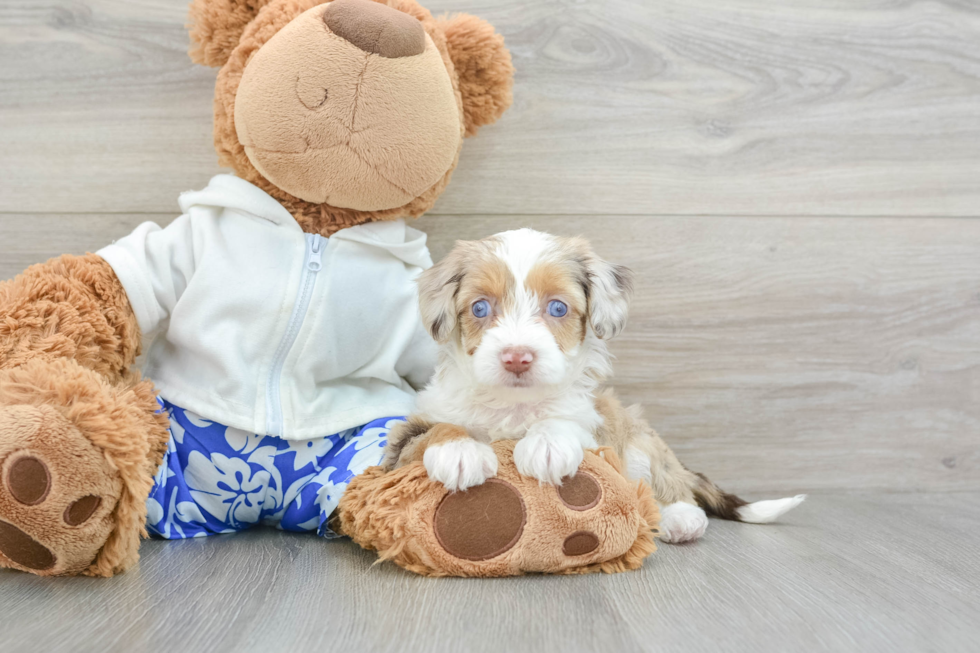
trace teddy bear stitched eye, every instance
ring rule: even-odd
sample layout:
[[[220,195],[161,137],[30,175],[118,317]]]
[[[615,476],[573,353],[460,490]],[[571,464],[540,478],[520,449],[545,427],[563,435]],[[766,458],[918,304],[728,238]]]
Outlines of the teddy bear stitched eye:
[[[488,301],[484,300],[479,300],[472,305],[472,312],[475,317],[479,318],[483,318],[490,314],[490,306]]]
[[[567,313],[567,305],[559,300],[553,300],[549,302],[548,309],[549,316],[550,315],[557,318],[564,317]]]

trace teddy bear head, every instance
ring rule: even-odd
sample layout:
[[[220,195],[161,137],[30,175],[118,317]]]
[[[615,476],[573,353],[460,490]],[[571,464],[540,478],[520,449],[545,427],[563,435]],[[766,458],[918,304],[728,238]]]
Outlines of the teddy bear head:
[[[502,39],[486,21],[465,14],[437,20],[414,0],[194,0],[191,7],[192,60],[219,68],[214,105],[214,139],[220,163],[275,197],[295,216],[305,231],[329,235],[341,228],[371,221],[418,216],[430,208],[444,189],[456,165],[464,137],[497,120],[511,103],[513,68]]]

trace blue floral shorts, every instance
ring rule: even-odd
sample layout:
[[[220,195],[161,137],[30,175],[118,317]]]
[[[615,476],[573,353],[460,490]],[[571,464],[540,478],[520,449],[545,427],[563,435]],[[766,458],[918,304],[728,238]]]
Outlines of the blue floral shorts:
[[[298,441],[253,434],[204,419],[187,410],[161,400],[162,409],[169,414],[171,438],[148,499],[147,529],[153,535],[169,539],[178,539],[234,532],[259,524],[275,526],[284,530],[306,532],[314,531],[326,537],[336,537],[327,524],[350,480],[367,468],[381,462],[389,430],[404,418],[384,418],[330,436]]]

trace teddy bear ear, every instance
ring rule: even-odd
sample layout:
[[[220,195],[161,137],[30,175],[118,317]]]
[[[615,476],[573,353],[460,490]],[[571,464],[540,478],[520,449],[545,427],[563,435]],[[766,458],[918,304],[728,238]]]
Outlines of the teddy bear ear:
[[[459,87],[462,97],[466,136],[477,134],[479,127],[495,122],[511,104],[514,70],[509,52],[504,45],[504,40],[489,23],[472,15],[458,14],[438,21],[446,36],[449,53],[459,78]]]
[[[269,4],[272,0],[192,0],[189,11],[189,29],[191,41],[190,56],[193,62],[213,67],[219,67],[226,63],[231,53],[238,44],[245,28],[265,5]]]

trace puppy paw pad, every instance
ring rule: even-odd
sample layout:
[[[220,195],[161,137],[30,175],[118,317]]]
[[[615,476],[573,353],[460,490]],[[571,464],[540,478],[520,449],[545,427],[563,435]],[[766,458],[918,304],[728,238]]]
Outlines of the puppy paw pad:
[[[30,506],[42,503],[50,492],[51,480],[47,466],[39,459],[33,456],[26,455],[17,458],[9,465],[6,475],[6,485],[11,496],[20,503]]]
[[[580,471],[575,476],[563,478],[558,490],[559,497],[566,507],[576,511],[584,511],[595,507],[601,499],[601,488],[599,484],[591,475]]]
[[[509,551],[519,541],[526,523],[526,508],[518,491],[510,483],[492,478],[482,484],[460,492],[447,493],[436,509],[434,519],[435,536],[444,550],[455,557],[472,561],[488,560]]]

